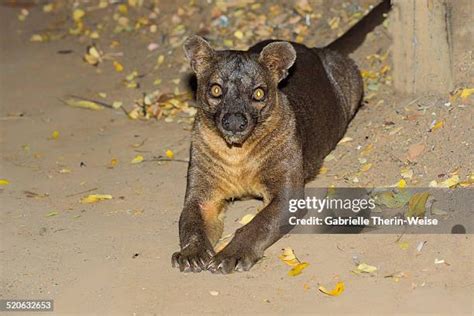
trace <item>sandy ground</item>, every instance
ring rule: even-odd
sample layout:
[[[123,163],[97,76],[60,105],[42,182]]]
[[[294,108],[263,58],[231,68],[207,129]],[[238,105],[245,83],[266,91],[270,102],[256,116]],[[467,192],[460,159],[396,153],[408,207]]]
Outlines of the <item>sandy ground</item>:
[[[171,268],[170,255],[178,249],[177,222],[182,205],[186,181],[186,163],[176,162],[130,164],[130,160],[139,153],[147,158],[164,154],[165,150],[172,149],[177,159],[187,159],[190,138],[189,125],[152,120],[147,122],[129,120],[119,111],[94,112],[65,106],[57,99],[67,94],[85,94],[103,91],[131,102],[141,92],[119,89],[115,72],[97,74],[80,59],[85,46],[69,39],[40,45],[28,41],[35,19],[18,31],[17,9],[2,7],[0,11],[1,28],[0,117],[0,177],[11,182],[0,190],[0,265],[0,298],[55,299],[55,313],[62,314],[254,314],[432,314],[473,315],[474,247],[472,235],[404,235],[401,240],[408,243],[408,249],[401,249],[397,235],[293,235],[285,237],[267,250],[266,257],[249,272],[224,276],[207,273],[183,274]],[[405,166],[408,145],[420,142],[426,144],[425,154],[410,166],[415,171],[410,185],[425,186],[434,179],[442,180],[456,169],[462,180],[472,171],[473,107],[446,107],[440,99],[427,98],[428,109],[423,112],[417,111],[422,105],[384,89],[384,102],[374,102],[362,108],[346,134],[354,140],[338,147],[326,165],[329,171],[314,181],[310,186],[341,185],[386,185],[396,183],[400,178],[400,168]],[[277,258],[282,247],[292,246],[299,258],[311,264],[299,277],[287,276],[288,267]],[[113,200],[87,205],[78,203],[86,190],[95,189],[92,193],[113,194]],[[353,256],[378,267],[378,272],[370,276],[353,274]],[[374,166],[368,171],[360,174],[359,149],[374,143],[374,151],[369,157]],[[347,290],[339,297],[330,297],[318,292],[318,283],[331,287],[338,281],[344,281]],[[229,212],[227,217],[230,227],[255,204],[244,202],[237,213]],[[439,132],[426,132],[435,116],[446,121],[445,127]],[[57,55],[59,49],[72,49],[80,54]],[[413,111],[419,113],[415,120],[402,119]],[[415,248],[420,241],[428,242],[419,254]],[[112,169],[106,168],[112,158],[120,162]],[[142,42],[129,40],[130,51]],[[29,197],[24,191],[49,195]],[[54,130],[61,132],[57,139],[50,139]],[[434,264],[435,259],[443,259],[449,264]],[[138,150],[132,146],[147,140]],[[61,169],[69,169],[71,173],[61,173]],[[358,55],[369,54],[364,49]],[[54,211],[56,216],[46,216]]]

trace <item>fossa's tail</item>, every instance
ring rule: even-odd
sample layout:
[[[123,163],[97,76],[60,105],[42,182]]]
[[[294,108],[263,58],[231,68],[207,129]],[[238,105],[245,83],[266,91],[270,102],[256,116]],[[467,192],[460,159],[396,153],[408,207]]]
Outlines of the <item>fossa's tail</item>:
[[[389,12],[391,8],[391,0],[383,0],[365,16],[345,33],[327,46],[329,49],[348,55],[357,49],[363,42],[367,34],[371,32],[375,27],[383,23],[386,16],[385,14]]]

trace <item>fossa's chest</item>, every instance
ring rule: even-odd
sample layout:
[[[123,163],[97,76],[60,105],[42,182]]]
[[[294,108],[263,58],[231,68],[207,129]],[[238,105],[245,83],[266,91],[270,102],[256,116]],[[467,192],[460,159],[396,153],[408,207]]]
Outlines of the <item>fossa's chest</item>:
[[[230,147],[221,139],[216,139],[217,137],[205,139],[206,154],[211,162],[209,165],[209,174],[213,179],[213,183],[216,190],[222,194],[225,199],[250,196],[264,196],[264,190],[261,181],[262,163],[252,146],[246,146],[238,147],[234,146]]]

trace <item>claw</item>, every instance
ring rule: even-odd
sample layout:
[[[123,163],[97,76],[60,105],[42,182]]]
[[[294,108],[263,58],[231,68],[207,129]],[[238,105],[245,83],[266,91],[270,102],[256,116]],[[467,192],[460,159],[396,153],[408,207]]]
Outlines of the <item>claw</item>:
[[[207,265],[207,261],[212,257],[212,252],[208,249],[203,249],[197,247],[193,249],[188,247],[187,249],[183,249],[179,252],[175,252],[172,256],[171,263],[174,268],[179,268],[181,272],[200,272],[206,269]]]

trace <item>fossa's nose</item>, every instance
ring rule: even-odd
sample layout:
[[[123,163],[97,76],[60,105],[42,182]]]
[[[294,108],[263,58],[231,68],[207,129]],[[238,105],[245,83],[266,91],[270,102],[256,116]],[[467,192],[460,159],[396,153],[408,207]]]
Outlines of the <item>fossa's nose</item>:
[[[234,133],[241,132],[245,130],[246,129],[248,125],[248,121],[244,114],[240,113],[226,113],[222,118],[222,126],[224,130]]]

